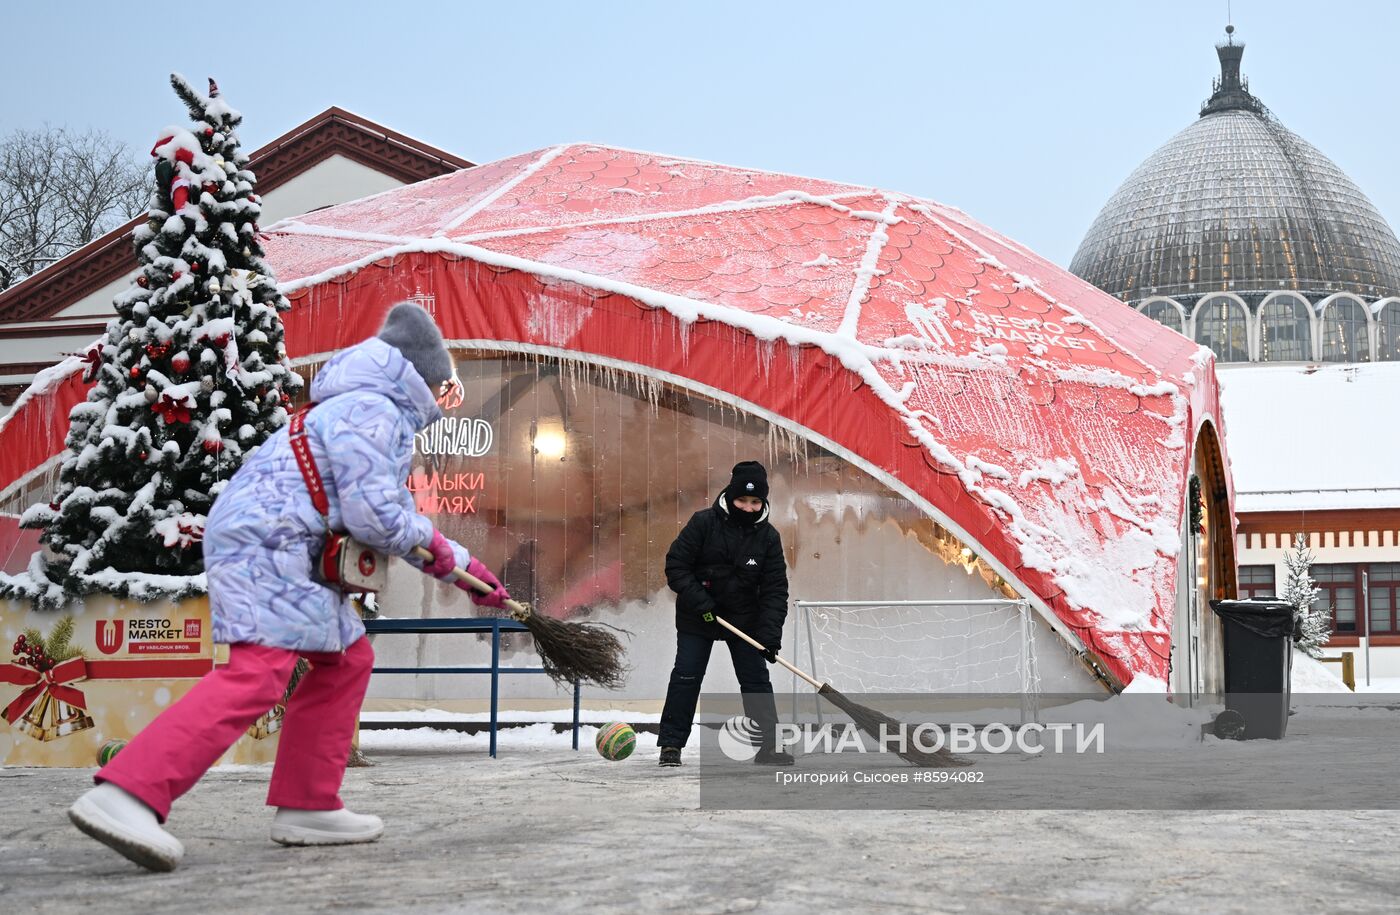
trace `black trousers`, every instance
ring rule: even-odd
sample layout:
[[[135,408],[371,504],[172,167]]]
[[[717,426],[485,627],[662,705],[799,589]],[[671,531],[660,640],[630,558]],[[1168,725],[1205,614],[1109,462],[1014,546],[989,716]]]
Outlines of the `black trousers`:
[[[660,723],[658,746],[683,748],[689,740],[703,679],[715,641],[710,637],[678,631],[676,660],[671,676]],[[771,747],[775,744],[777,714],[767,662],[758,650],[737,639],[727,642],[743,701],[745,715],[757,723],[764,745]]]

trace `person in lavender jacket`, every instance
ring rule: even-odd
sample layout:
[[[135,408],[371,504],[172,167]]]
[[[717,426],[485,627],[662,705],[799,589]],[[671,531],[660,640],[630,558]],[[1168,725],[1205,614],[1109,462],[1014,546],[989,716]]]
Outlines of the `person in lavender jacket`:
[[[154,870],[173,870],[184,852],[180,842],[162,828],[174,800],[189,790],[253,722],[281,699],[299,656],[312,663],[287,705],[267,802],[277,808],[270,837],[285,846],[373,842],[384,829],[380,818],[346,811],[338,794],[373,659],[363,626],[345,594],[316,580],[311,573],[325,538],[325,522],[313,505],[283,427],[255,451],[216,500],[205,529],[204,549],[214,641],[230,645],[229,662],[201,679],[187,695],[152,722],[95,775],[96,784],[68,812],[77,827],[137,863]],[[417,305],[395,305],[377,336],[339,353],[326,364],[313,383],[305,428],[330,502],[330,526],[468,591],[479,605],[501,608],[508,596],[498,579],[462,546],[441,535],[416,509],[406,485],[415,433],[441,417],[434,392],[454,377],[452,360],[431,317]],[[461,566],[496,589],[482,596],[451,577],[453,566]],[[426,564],[410,556],[417,546],[428,547],[435,559]]]

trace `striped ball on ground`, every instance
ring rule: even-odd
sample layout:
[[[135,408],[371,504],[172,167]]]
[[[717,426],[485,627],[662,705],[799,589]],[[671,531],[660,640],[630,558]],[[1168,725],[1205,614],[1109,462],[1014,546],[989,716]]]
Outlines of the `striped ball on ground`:
[[[97,756],[99,766],[106,766],[118,752],[126,746],[126,741],[119,739],[110,739],[103,744],[99,749]]]
[[[601,726],[595,740],[595,745],[600,755],[610,761],[620,761],[631,755],[636,745],[636,735],[632,727],[625,723],[611,723]]]

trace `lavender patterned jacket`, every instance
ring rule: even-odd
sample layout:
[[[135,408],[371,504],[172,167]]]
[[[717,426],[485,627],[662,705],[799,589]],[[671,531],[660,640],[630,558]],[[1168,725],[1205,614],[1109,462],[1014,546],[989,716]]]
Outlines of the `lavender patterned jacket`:
[[[362,636],[365,628],[343,594],[312,579],[312,567],[324,541],[324,523],[311,501],[283,427],[262,444],[218,496],[205,528],[204,550],[215,642],[253,644],[305,651],[340,651]],[[399,350],[375,337],[335,355],[320,372],[311,387],[311,398],[319,403],[306,419],[312,453],[328,492],[331,525],[391,555],[406,557],[414,547],[430,543],[434,525],[417,511],[405,483],[410,469],[414,433],[442,417],[431,390]],[[453,542],[460,567],[470,560],[466,549]]]

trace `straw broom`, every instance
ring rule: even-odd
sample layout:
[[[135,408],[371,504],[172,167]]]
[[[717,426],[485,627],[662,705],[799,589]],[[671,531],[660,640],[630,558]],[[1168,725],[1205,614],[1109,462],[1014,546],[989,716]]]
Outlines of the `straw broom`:
[[[529,605],[508,599],[505,603],[507,611],[513,619],[523,623],[532,636],[544,670],[560,686],[571,686],[575,679],[590,682],[608,689],[620,688],[625,683],[627,668],[623,662],[624,650],[616,636],[601,624],[567,622],[536,614]],[[454,568],[451,574],[482,594],[490,594],[495,589],[460,568]],[[427,562],[435,561],[433,554],[423,547],[416,547],[413,554]]]
[[[285,709],[300,681],[310,669],[311,665],[304,657],[300,657],[297,661],[282,698],[279,703]],[[358,767],[372,767],[377,765],[363,754],[358,745],[359,740],[358,730],[350,747],[350,753],[346,764],[347,768]]]
[[[896,719],[854,702],[827,683],[820,682],[779,655],[775,657],[777,662],[816,689],[817,693],[850,717],[859,729],[879,740],[881,736],[881,725],[885,727],[887,733],[894,733],[902,725]],[[916,766],[944,768],[967,766],[971,761],[958,757],[943,748],[934,753],[926,753],[914,746],[912,741],[907,741],[904,751],[895,751],[897,755]],[[761,652],[767,650],[763,645],[716,614],[714,620]]]

